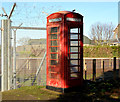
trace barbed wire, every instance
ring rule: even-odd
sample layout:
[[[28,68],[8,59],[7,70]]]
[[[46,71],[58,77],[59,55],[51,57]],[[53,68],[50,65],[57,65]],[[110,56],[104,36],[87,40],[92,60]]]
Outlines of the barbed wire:
[[[17,3],[17,5],[13,13],[11,18],[13,22],[13,26],[14,25],[17,23],[21,23],[22,22],[24,27],[24,25],[31,26],[39,26],[43,25],[46,26],[45,24],[47,20],[46,19],[47,15],[41,12],[43,12],[43,11],[47,13],[48,14],[52,14],[50,13],[56,12],[62,9],[60,7],[62,6],[53,5],[49,5],[41,6],[40,3],[32,3],[34,4],[28,3]]]

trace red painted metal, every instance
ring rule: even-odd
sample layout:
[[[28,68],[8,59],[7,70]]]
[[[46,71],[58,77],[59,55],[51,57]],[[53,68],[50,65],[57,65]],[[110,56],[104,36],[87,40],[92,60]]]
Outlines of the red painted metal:
[[[48,86],[65,89],[77,86],[81,86],[83,83],[83,16],[77,13],[68,11],[61,11],[52,14],[47,17],[47,72],[47,78],[46,85]],[[75,35],[79,36],[77,38],[72,38],[71,40],[72,35],[74,37],[74,35]],[[71,29],[76,29],[77,33],[75,32],[70,32],[73,30]],[[74,51],[76,52],[71,51],[73,50],[71,49],[76,50]],[[77,50],[74,49],[79,49]],[[76,43],[73,43],[74,42]],[[76,57],[78,58],[75,58]],[[72,75],[73,74],[75,75]]]

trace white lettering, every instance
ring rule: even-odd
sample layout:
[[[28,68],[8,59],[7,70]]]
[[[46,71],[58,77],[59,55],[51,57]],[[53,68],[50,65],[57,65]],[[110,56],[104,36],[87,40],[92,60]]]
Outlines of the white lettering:
[[[49,19],[49,22],[53,22],[62,21],[62,18],[57,18],[53,19]]]
[[[72,21],[81,22],[81,19],[77,18],[66,18],[67,21]]]

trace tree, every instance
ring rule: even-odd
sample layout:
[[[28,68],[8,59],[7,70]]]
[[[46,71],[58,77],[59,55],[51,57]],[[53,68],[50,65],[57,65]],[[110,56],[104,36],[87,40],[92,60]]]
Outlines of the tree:
[[[113,33],[114,27],[112,23],[107,24],[103,23],[104,24],[100,23],[96,23],[92,25],[91,24],[90,35],[91,39],[94,40],[95,43],[99,45],[100,44],[104,42],[105,44],[105,42],[108,43],[109,43],[110,39],[112,39],[113,35]]]
[[[28,45],[28,41],[31,39],[28,37],[25,37],[21,38],[16,42],[22,46],[27,45]]]

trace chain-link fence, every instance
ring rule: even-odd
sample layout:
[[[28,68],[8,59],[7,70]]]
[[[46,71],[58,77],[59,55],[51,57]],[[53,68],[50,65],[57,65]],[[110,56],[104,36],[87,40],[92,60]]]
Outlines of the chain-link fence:
[[[34,52],[32,52],[30,53],[28,57],[17,57],[16,62],[16,75],[17,83],[17,87],[25,86],[38,85],[45,85],[46,83],[46,57],[45,59],[46,55],[45,57],[46,46],[42,47],[38,47],[38,48],[39,49],[35,49],[34,48],[33,46],[32,49],[34,49],[34,50]],[[39,50],[37,51],[41,53],[38,54],[38,57],[34,57],[32,56],[33,57],[29,56],[34,54],[35,51]]]
[[[86,75],[86,80],[93,80],[93,59],[96,59],[96,79],[100,79],[101,80],[106,79],[113,78],[114,63],[114,59],[112,58],[85,58],[84,60],[86,65],[84,65],[84,67],[83,76],[85,80],[85,71],[87,72]],[[17,79],[18,87],[21,86],[28,86],[32,85],[32,83],[33,81],[38,68],[39,68],[39,66],[41,62],[42,58],[34,58],[26,59],[28,58],[24,59],[21,58],[17,59],[17,66],[24,65],[24,67],[20,67],[22,68],[20,72],[20,70],[21,69],[17,70]],[[34,81],[34,85],[41,85],[45,86],[46,84],[46,59],[45,59],[40,71],[36,78],[35,83]],[[116,62],[116,76],[118,76],[119,63],[119,59],[117,57]],[[26,62],[25,66],[24,64],[24,62]]]
[[[41,62],[42,58],[18,58],[17,61],[17,68],[16,75],[18,87],[21,86],[31,86],[37,71]],[[41,69],[39,73],[35,82],[37,85],[45,85],[46,80],[45,76],[46,78],[46,73],[45,75],[46,70],[45,65],[45,60],[43,64],[41,67]]]

